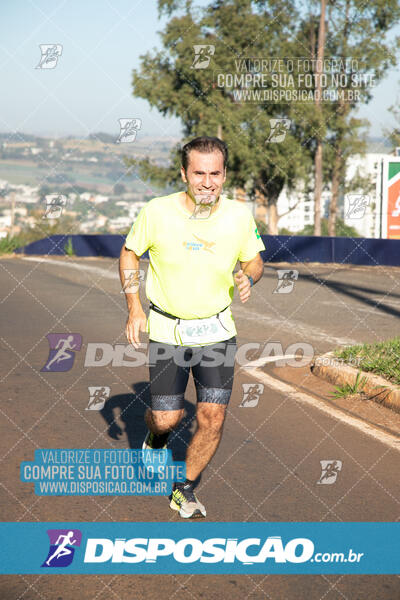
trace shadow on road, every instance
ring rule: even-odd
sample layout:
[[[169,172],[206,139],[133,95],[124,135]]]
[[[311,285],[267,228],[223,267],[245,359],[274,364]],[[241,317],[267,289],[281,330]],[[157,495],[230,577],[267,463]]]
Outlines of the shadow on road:
[[[400,294],[393,293],[393,291],[384,292],[380,289],[364,286],[355,285],[327,279],[317,275],[301,273],[299,277],[303,281],[307,280],[308,281],[323,286],[347,297],[352,298],[376,310],[396,317],[400,317],[400,310],[381,301],[369,298],[362,294],[374,294],[382,296],[382,300],[387,296],[389,300],[392,298],[400,298]],[[269,266],[266,268],[276,271],[274,267]],[[264,276],[268,277],[268,273],[264,273]]]
[[[142,381],[132,385],[132,393],[114,395],[108,399],[100,413],[108,425],[108,436],[118,441],[125,431],[128,438],[128,446],[133,449],[141,448],[147,429],[144,419],[144,414],[150,403],[150,383]],[[192,436],[192,429],[195,419],[195,407],[185,399],[184,404],[185,412],[182,420],[176,429],[172,432],[167,446],[172,450],[173,461],[184,461],[186,456],[186,450]],[[122,421],[124,429],[119,426],[118,421]]]

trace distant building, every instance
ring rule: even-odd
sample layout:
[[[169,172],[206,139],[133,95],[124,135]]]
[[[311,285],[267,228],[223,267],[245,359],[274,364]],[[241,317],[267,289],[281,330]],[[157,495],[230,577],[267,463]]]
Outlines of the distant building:
[[[122,217],[117,217],[112,219],[108,219],[107,226],[110,231],[118,231],[126,229],[131,226],[131,221],[130,217],[126,216],[120,216]]]
[[[353,179],[357,172],[361,175],[369,178],[373,189],[368,193],[366,198],[359,200],[364,200],[365,206],[365,212],[363,216],[353,215],[351,209],[349,211],[349,206],[352,199],[349,194],[341,208],[341,216],[346,224],[355,228],[362,237],[374,238],[376,233],[377,212],[380,208],[380,202],[377,201],[376,186],[381,161],[384,157],[393,156],[386,153],[369,153],[364,156],[355,155],[349,158],[346,179],[349,183]],[[363,189],[358,190],[360,197],[364,193]],[[353,198],[357,194],[357,190],[352,192]]]
[[[5,238],[10,232],[11,225],[12,221],[12,219],[11,215],[3,215],[1,216],[0,217],[0,238]]]
[[[148,203],[144,202],[135,202],[129,204],[129,210],[128,214],[129,214],[130,223],[132,223],[137,217],[142,207],[146,205]]]
[[[349,185],[356,175],[364,177],[368,182],[359,189],[355,189],[344,197],[343,194],[338,200],[338,217],[344,220],[345,224],[354,228],[363,237],[373,238],[376,234],[376,220],[379,207],[376,197],[376,183],[380,162],[383,157],[393,156],[393,154],[374,152],[363,155],[355,155],[349,158],[347,165],[346,182]],[[278,229],[284,228],[294,233],[303,230],[306,225],[314,225],[314,200],[313,193],[307,195],[299,192],[289,194],[285,186],[279,197],[277,205],[278,215],[282,215],[278,222]],[[321,202],[321,217],[328,218],[331,195],[330,184],[322,191]],[[349,210],[350,202],[358,201],[356,195],[365,203],[365,214]],[[370,198],[361,198],[368,195]]]
[[[312,225],[314,222],[314,211],[315,203],[313,195],[298,191],[289,193],[285,185],[278,199],[277,206],[278,216],[282,215],[278,221],[278,229],[286,229],[292,233],[296,233],[303,230],[306,225]],[[321,195],[321,201],[320,205],[322,218],[327,217],[329,208],[330,196],[330,192],[324,189]]]

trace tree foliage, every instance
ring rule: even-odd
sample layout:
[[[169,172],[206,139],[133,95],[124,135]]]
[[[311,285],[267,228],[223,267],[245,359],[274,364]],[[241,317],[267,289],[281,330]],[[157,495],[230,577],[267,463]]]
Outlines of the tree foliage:
[[[159,0],[159,11],[170,18],[161,34],[162,49],[146,53],[140,59],[140,65],[132,74],[133,94],[146,100],[163,115],[177,117],[182,121],[183,139],[172,151],[169,166],[159,166],[149,159],[124,159],[127,165],[136,167],[140,176],[162,186],[176,186],[180,181],[180,148],[188,140],[199,135],[219,135],[228,144],[230,155],[227,182],[228,187],[238,186],[263,199],[269,211],[269,233],[277,233],[276,203],[284,185],[290,191],[296,188],[300,180],[308,190],[314,179],[313,164],[318,138],[323,139],[323,184],[332,184],[335,201],[330,229],[334,232],[338,197],[345,192],[346,163],[351,154],[366,151],[362,129],[368,124],[354,114],[358,104],[368,102],[373,92],[367,87],[360,89],[360,102],[323,102],[321,114],[317,115],[313,103],[291,102],[239,102],[231,92],[216,84],[218,73],[237,73],[237,61],[250,57],[316,57],[319,21],[318,12],[319,3],[311,0],[303,4],[295,0],[213,0],[204,8],[195,7],[190,0]],[[388,68],[396,64],[400,37],[388,44],[385,35],[400,18],[399,0],[329,0],[327,10],[326,57],[351,57],[358,61],[361,73],[372,73],[377,83],[383,78]],[[292,120],[283,143],[267,143],[273,117]],[[194,45],[213,45],[215,49],[207,69],[194,69]]]

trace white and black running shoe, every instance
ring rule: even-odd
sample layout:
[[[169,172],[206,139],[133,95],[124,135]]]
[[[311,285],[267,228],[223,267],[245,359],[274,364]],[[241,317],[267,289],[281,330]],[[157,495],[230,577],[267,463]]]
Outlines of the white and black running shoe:
[[[178,511],[182,518],[204,518],[206,515],[206,510],[203,504],[199,501],[190,484],[186,484],[183,486],[176,487],[174,483],[174,488],[170,498],[170,506],[173,510]]]

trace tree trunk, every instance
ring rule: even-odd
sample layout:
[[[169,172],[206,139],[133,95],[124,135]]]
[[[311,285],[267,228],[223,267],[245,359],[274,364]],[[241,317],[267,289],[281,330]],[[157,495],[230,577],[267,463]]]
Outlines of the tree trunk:
[[[341,97],[337,110],[338,120],[338,131],[335,143],[335,153],[332,177],[331,199],[329,212],[328,227],[328,236],[336,236],[336,229],[337,209],[341,177],[343,173],[343,151],[342,147],[344,138],[344,134],[346,126],[345,122],[345,118],[349,111],[349,108]],[[342,55],[345,59],[347,56],[347,43],[349,32],[349,0],[347,0],[345,11],[345,27],[343,33]]]
[[[314,203],[314,235],[321,236],[321,200],[323,183],[322,178],[322,141],[321,137],[322,117],[322,111],[320,98],[322,89],[321,84],[322,63],[324,56],[325,34],[325,22],[326,0],[321,0],[320,18],[318,36],[318,44],[316,74],[316,92],[315,105],[317,117],[317,144],[314,163],[315,167],[315,180]]]
[[[270,203],[272,202],[268,203],[268,233],[271,235],[278,235],[278,220],[277,207],[276,203]]]
[[[336,226],[337,210],[339,191],[340,178],[341,166],[341,151],[339,146],[335,151],[335,155],[334,162],[332,178],[331,197],[329,212],[328,229],[328,235],[332,237],[336,235]]]
[[[314,160],[315,170],[314,205],[314,236],[321,236],[321,207],[322,185],[323,185],[322,178],[322,141],[319,139],[317,139],[317,147]]]

